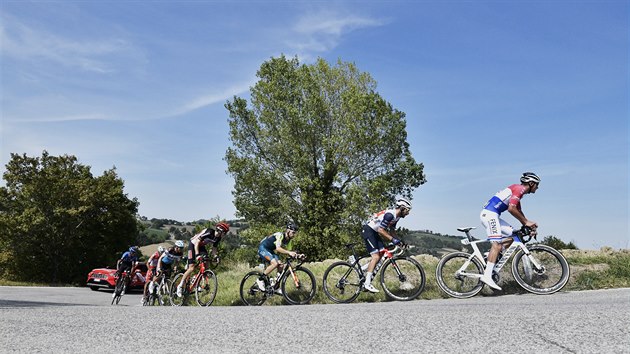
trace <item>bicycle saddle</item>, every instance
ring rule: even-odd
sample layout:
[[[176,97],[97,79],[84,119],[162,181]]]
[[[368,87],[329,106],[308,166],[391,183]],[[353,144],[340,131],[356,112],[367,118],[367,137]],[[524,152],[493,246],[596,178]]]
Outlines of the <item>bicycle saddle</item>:
[[[476,229],[476,227],[464,227],[462,228],[457,228],[458,231],[466,233],[471,230]]]

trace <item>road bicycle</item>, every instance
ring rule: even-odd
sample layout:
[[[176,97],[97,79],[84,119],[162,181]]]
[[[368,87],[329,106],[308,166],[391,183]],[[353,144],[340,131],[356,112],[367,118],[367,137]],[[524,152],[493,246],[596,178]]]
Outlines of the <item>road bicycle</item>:
[[[156,276],[159,280],[151,292],[149,287],[149,289],[147,297],[145,297],[143,302],[143,306],[154,306],[157,304],[164,306],[170,306],[174,304],[172,304],[171,293],[172,281],[169,274],[165,272],[162,272]]]
[[[210,306],[213,302],[217,294],[218,284],[217,278],[215,274],[207,265],[209,261],[209,257],[206,255],[197,262],[199,268],[199,272],[191,276],[183,287],[182,296],[177,296],[177,286],[182,280],[184,273],[178,273],[173,279],[169,294],[170,294],[170,301],[173,306],[183,306],[188,304],[190,296],[194,293],[196,302],[199,306]]]
[[[275,277],[270,277],[259,271],[252,271],[246,274],[242,280],[240,286],[240,295],[243,303],[250,306],[257,306],[261,305],[269,298],[277,294],[281,294],[287,303],[293,305],[301,305],[306,304],[314,298],[316,291],[316,281],[315,277],[311,271],[303,266],[305,262],[306,256],[298,254],[298,257],[288,257],[281,272]],[[262,280],[264,284],[263,288],[258,284],[258,280]],[[292,265],[292,261],[297,261],[296,265]],[[266,267],[270,262],[265,262]]]
[[[116,281],[112,300],[111,305],[117,305],[120,301],[122,297],[125,293],[130,280],[129,272],[126,269],[122,274],[117,277]]]
[[[424,289],[426,280],[424,269],[416,260],[402,254],[409,249],[409,245],[402,243],[396,246],[389,244],[382,252],[382,256],[374,270],[375,275],[380,271],[380,285],[388,297],[395,300],[406,301],[416,299]],[[363,289],[367,272],[367,265],[361,265],[372,257],[366,256],[358,258],[354,248],[356,242],[344,245],[351,250],[352,254],[347,261],[339,261],[330,265],[324,273],[323,282],[323,289],[328,298],[337,303],[349,303],[355,300]]]
[[[512,274],[517,283],[524,289],[532,293],[541,295],[554,293],[562,289],[568,283],[570,270],[567,260],[560,252],[549,246],[541,244],[527,244],[535,234],[531,228],[523,226],[512,235],[513,241],[509,248],[501,253],[493,271],[493,280],[497,283],[500,279],[499,272],[512,257]],[[470,233],[475,227],[457,228],[467,236],[461,240],[462,244],[472,246],[473,253],[455,252],[445,255],[439,262],[436,269],[436,278],[439,287],[448,295],[457,298],[469,298],[479,293],[485,284],[479,280],[484,272],[486,264],[486,258],[479,249],[478,244],[489,240],[475,239]]]

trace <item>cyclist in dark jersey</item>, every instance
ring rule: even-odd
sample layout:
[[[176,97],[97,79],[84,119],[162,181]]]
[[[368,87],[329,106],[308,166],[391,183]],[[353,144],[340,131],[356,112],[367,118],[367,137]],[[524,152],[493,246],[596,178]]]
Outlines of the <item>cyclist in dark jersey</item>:
[[[177,287],[177,296],[182,297],[183,287],[186,281],[190,276],[196,267],[196,262],[208,255],[206,245],[212,244],[212,255],[217,263],[221,260],[218,256],[218,245],[224,235],[228,234],[229,226],[226,222],[220,222],[215,225],[215,229],[209,228],[204,229],[191,238],[188,248],[188,267]]]
[[[264,238],[259,245],[258,252],[259,257],[265,262],[269,262],[269,266],[262,272],[266,275],[269,275],[273,270],[277,268],[279,273],[282,271],[282,265],[276,252],[285,254],[295,258],[299,255],[296,252],[288,250],[291,249],[290,242],[294,237],[298,229],[296,225],[292,223],[289,223],[284,232],[278,232]],[[260,278],[257,282],[260,289],[265,291],[265,282]]]
[[[130,280],[134,273],[138,263],[138,259],[139,249],[137,246],[132,246],[125,252],[117,262],[117,270],[114,277],[121,277],[124,271],[128,271],[129,277],[128,279]],[[111,297],[115,297],[117,295],[115,290]]]
[[[487,236],[492,245],[488,255],[486,268],[483,276],[479,279],[492,288],[498,290],[502,289],[492,280],[492,271],[494,267],[500,251],[505,247],[509,247],[512,243],[513,227],[499,217],[506,210],[519,221],[523,226],[527,226],[535,230],[538,226],[536,222],[526,218],[521,208],[520,200],[525,194],[534,193],[538,190],[540,179],[536,174],[529,172],[524,172],[520,179],[521,184],[513,184],[496,193],[485,205],[481,212],[480,217],[481,221],[487,232]]]
[[[396,245],[401,242],[396,236],[395,232],[397,223],[400,219],[405,217],[409,214],[412,207],[410,201],[404,198],[399,198],[396,203],[394,209],[387,209],[374,214],[370,220],[362,227],[362,236],[367,250],[370,254],[371,258],[367,269],[366,278],[363,287],[374,294],[380,291],[371,284],[374,270],[381,257],[381,253],[385,247],[383,238]]]

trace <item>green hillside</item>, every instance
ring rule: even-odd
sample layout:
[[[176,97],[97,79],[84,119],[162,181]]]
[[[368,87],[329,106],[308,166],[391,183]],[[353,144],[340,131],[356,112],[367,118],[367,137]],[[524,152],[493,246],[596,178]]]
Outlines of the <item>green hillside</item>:
[[[452,252],[455,250],[469,250],[469,246],[465,246],[461,243],[462,237],[458,236],[444,235],[423,231],[410,231],[402,238],[404,242],[413,246],[409,251],[412,255],[429,254],[439,258],[446,253]],[[480,248],[482,252],[486,251],[484,247],[490,248],[485,243],[481,243]]]

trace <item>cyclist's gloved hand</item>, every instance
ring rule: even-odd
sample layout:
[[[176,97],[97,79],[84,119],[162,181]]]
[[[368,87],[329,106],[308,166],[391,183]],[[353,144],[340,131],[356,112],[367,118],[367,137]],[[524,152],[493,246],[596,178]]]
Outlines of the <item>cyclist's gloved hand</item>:
[[[401,243],[401,241],[399,239],[395,238],[392,239],[392,244],[395,245],[397,245]]]
[[[197,256],[196,257],[196,261],[198,262],[202,262],[204,258],[203,255],[199,255]]]

